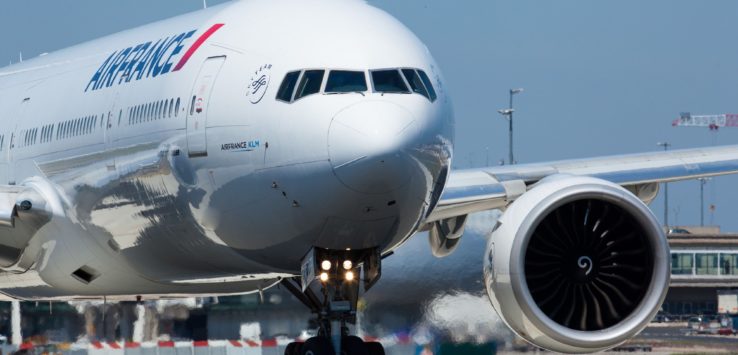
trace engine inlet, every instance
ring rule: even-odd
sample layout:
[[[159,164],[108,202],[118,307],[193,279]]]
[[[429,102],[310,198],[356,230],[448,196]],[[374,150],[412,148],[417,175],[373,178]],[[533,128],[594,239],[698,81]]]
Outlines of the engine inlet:
[[[525,254],[524,266],[525,278],[534,301],[544,314],[557,323],[573,330],[588,331],[602,330],[617,324],[636,310],[648,291],[653,271],[652,249],[647,233],[634,216],[619,206],[608,201],[587,198],[568,202],[558,207],[542,219],[531,236]]]

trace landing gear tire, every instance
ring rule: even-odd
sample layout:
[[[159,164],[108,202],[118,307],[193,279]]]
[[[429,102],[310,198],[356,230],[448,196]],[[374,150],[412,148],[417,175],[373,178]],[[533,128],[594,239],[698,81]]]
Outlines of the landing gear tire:
[[[367,348],[365,343],[358,337],[354,336],[347,336],[342,338],[342,348],[341,355],[370,355]]]
[[[332,344],[328,338],[320,337],[314,337],[307,340],[302,346],[300,350],[299,355],[335,355]]]
[[[368,352],[368,355],[385,355],[385,352],[383,346],[378,342],[366,342],[365,345]]]
[[[287,355],[302,355],[301,351],[302,349],[303,343],[302,343],[292,342],[294,343],[289,343],[286,348],[284,354]]]

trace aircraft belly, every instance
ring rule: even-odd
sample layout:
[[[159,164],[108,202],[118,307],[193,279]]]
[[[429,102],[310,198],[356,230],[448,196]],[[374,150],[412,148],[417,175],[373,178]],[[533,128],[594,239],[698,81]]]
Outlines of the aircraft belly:
[[[78,243],[79,248],[94,247],[110,258],[116,258],[141,277],[159,282],[166,282],[222,276],[267,274],[276,270],[251,261],[236,252],[219,238],[212,227],[203,226],[203,220],[207,220],[207,206],[212,187],[208,180],[198,175],[198,167],[193,167],[190,161],[179,153],[183,137],[181,130],[172,131],[136,140],[120,141],[117,146],[107,150],[89,150],[72,156],[49,158],[37,162],[39,169],[55,187],[65,204],[65,217],[71,224],[63,228],[64,232],[52,237],[62,239],[62,234],[72,234],[69,244],[76,244],[71,239],[82,238]],[[79,263],[63,277],[68,277],[71,272],[85,263],[84,258],[73,254],[69,257]],[[244,229],[241,237],[247,237]]]
[[[110,240],[107,244],[123,256],[133,268],[150,279],[171,281],[175,280],[250,273],[266,273],[270,270],[244,258],[218,238],[217,234],[202,225],[202,216],[198,215],[205,206],[209,191],[200,187],[182,185],[170,174],[156,174],[121,180],[107,197],[99,199],[100,203],[92,206],[92,222],[108,233]]]

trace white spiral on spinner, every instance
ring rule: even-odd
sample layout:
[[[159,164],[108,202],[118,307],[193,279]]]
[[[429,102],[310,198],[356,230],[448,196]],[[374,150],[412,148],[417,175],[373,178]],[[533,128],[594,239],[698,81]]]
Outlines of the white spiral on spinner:
[[[591,259],[587,256],[581,256],[578,260],[578,266],[582,269],[586,269],[585,275],[589,275],[592,270],[593,266],[593,263]]]

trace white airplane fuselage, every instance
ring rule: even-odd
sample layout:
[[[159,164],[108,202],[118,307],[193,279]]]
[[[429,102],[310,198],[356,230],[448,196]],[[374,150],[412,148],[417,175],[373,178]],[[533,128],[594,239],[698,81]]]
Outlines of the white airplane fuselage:
[[[0,184],[35,187],[54,213],[17,257],[12,252],[1,258],[0,292],[9,296],[29,299],[104,296],[225,293],[254,291],[274,284],[279,276],[299,274],[301,258],[313,247],[338,250],[378,247],[386,254],[415,233],[441,192],[450,163],[453,141],[453,113],[439,70],[424,44],[393,17],[360,1],[253,1],[235,2],[130,30],[0,69]],[[382,69],[415,69],[427,73],[437,96],[434,100],[418,93],[383,93],[373,86],[371,71]],[[279,87],[288,73],[303,70],[325,70],[320,92],[287,102],[277,99]],[[359,71],[365,73],[368,89],[336,94],[324,93],[330,70]],[[93,281],[80,280],[79,270]]]

